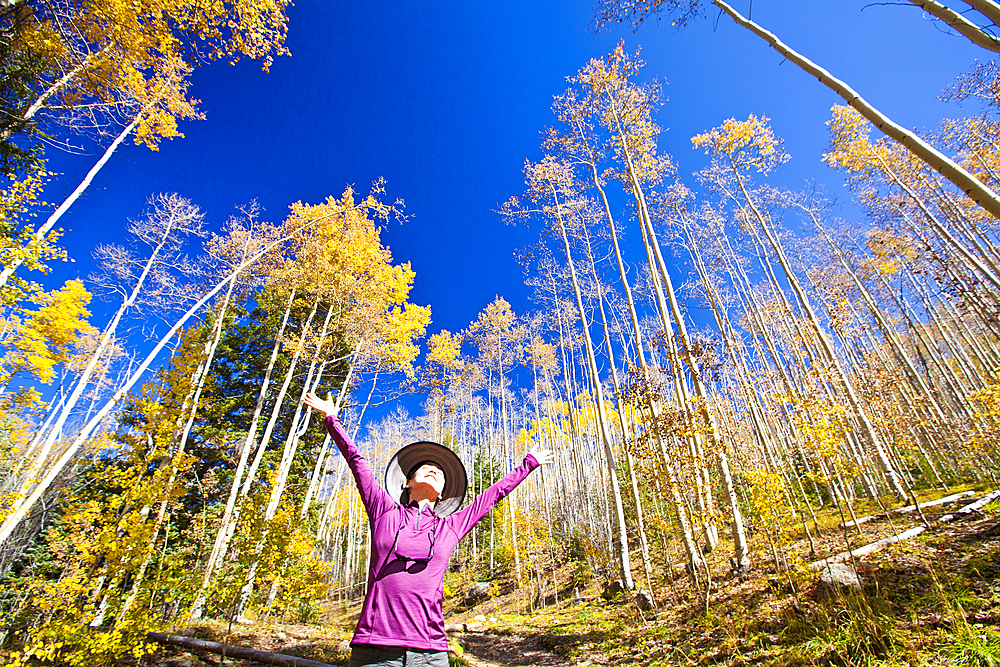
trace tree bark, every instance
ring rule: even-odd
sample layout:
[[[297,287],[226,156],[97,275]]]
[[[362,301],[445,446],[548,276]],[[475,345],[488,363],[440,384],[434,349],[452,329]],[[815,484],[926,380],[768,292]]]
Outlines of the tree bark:
[[[196,620],[202,617],[207,589],[218,565],[225,557],[229,543],[234,533],[234,527],[239,518],[237,505],[244,474],[254,442],[259,421],[263,408],[272,373],[281,347],[281,340],[289,318],[295,295],[295,290],[291,289],[289,299],[280,328],[275,337],[275,342],[258,396],[257,402],[231,483],[230,493],[221,519],[212,551],[206,564],[202,583],[191,609],[191,618]]]
[[[135,128],[141,117],[141,112],[123,130],[115,139],[100,158],[88,172],[79,185],[49,217],[44,224],[35,231],[33,242],[40,243],[62,216],[76,201],[89,186],[96,175],[105,165],[123,141]],[[0,287],[4,286],[12,275],[23,263],[23,259],[19,258],[14,260],[0,272]]]
[[[150,271],[158,260],[161,251],[168,242],[175,228],[171,224],[163,233],[157,244],[152,250],[133,288],[104,329],[95,349],[83,370],[80,374],[56,421],[43,441],[32,465],[26,474],[15,508],[15,514],[23,504],[30,488],[35,474],[41,472],[50,453],[67,420],[87,387],[101,359],[112,344],[117,328],[128,309],[136,303]],[[1,544],[6,537],[0,537]]]
[[[978,46],[991,51],[1000,53],[1000,41],[977,25],[967,19],[961,14],[933,0],[909,0],[914,4],[920,7],[928,13],[943,21],[948,26],[964,36]]]
[[[76,454],[104,419],[132,388],[164,348],[183,326],[240,273],[278,246],[296,235],[306,227],[302,227],[270,243],[236,268],[231,274],[218,283],[184,313],[158,343],[139,366],[119,389],[87,423],[70,446],[53,465],[31,494],[16,510],[6,517],[0,529],[0,544],[6,541],[17,525]]]
[[[962,0],[967,4],[982,14],[987,18],[995,25],[1000,26],[1000,5],[992,0]]]
[[[988,187],[959,165],[912,132],[902,127],[873,107],[848,85],[786,45],[770,32],[742,16],[723,0],[712,0],[714,4],[724,11],[740,25],[761,37],[786,58],[817,78],[846,101],[886,134],[901,144],[936,171],[940,173],[996,218],[1000,219],[1000,197]]]
[[[564,220],[559,209],[561,205],[559,197],[553,186],[551,194],[555,197],[557,222],[565,250],[580,317],[588,366],[593,380],[595,395],[596,410],[608,468],[617,526],[617,558],[623,585],[628,591],[635,588],[631,575],[630,559],[623,504],[619,482],[617,475],[608,422],[605,412],[604,398],[588,324],[575,269]]]

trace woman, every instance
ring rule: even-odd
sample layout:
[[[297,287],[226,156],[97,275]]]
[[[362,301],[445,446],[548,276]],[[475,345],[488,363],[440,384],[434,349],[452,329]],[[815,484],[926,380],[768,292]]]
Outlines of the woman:
[[[406,446],[393,457],[386,475],[388,492],[377,483],[374,473],[337,418],[335,405],[328,394],[326,401],[309,392],[304,400],[310,407],[326,414],[326,427],[352,471],[369,519],[372,534],[367,593],[352,641],[351,667],[374,665],[448,667],[443,615],[443,579],[450,557],[457,544],[500,500],[510,493],[536,467],[554,462],[553,452],[546,450],[528,452],[522,464],[459,511],[466,490],[465,469],[454,453],[439,444],[423,442]]]

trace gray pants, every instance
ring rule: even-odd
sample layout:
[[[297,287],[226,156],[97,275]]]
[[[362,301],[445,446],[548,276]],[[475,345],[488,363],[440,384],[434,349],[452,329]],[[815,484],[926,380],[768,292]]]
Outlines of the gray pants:
[[[352,649],[349,667],[449,667],[448,653],[444,651],[410,649],[403,647],[358,644],[352,645]]]

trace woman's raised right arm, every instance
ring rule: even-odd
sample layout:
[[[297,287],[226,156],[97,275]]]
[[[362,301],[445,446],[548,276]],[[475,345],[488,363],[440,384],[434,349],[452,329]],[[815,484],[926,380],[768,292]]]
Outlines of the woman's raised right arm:
[[[347,434],[335,413],[336,408],[329,394],[325,401],[310,391],[305,398],[306,405],[326,414],[325,426],[351,470],[370,520],[374,521],[386,511],[392,508],[396,503],[380,485],[367,461],[355,444]]]

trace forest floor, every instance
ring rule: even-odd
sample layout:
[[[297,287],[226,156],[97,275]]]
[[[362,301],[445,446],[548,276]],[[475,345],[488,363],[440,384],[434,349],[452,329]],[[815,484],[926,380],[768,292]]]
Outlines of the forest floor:
[[[540,596],[538,584],[515,589],[512,578],[497,580],[488,599],[468,609],[462,604],[463,596],[476,580],[473,572],[448,573],[445,612],[450,637],[462,647],[467,665],[488,667],[512,665],[674,665],[764,666],[837,665],[841,666],[1000,665],[1000,501],[964,520],[942,525],[936,518],[970,501],[957,504],[923,510],[934,529],[856,561],[863,586],[861,594],[830,593],[818,583],[819,574],[800,565],[845,551],[845,534],[838,515],[819,514],[820,537],[810,521],[815,551],[804,531],[792,535],[780,551],[786,555],[779,575],[765,535],[753,535],[755,564],[745,575],[732,572],[728,564],[731,545],[724,540],[707,558],[713,579],[708,599],[689,582],[676,552],[655,560],[664,575],[652,580],[656,609],[641,611],[632,594],[622,593],[607,599],[598,580],[585,583],[581,566],[571,562],[545,575],[547,582]],[[322,623],[311,625],[261,623],[227,626],[210,622],[186,629],[185,634],[345,666],[349,655],[348,640],[359,610],[356,604],[329,606]],[[871,521],[846,532],[852,549],[898,533],[919,524],[915,513]],[[219,656],[165,649],[145,658],[142,664],[169,667],[220,666]],[[648,588],[640,561],[633,563],[636,586]],[[534,577],[523,558],[523,577]],[[225,664],[254,665],[226,658]],[[922,502],[944,493],[921,495]]]

